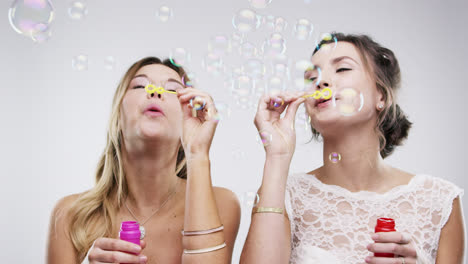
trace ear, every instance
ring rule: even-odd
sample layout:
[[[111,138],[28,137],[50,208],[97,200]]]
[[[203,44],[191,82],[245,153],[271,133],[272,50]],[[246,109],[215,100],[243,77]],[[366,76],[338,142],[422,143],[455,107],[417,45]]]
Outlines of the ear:
[[[387,93],[385,96],[384,92],[385,91],[383,91],[378,88],[377,87],[376,100],[376,108],[380,110],[392,104],[392,100],[391,95]],[[384,107],[379,107],[382,106]],[[383,87],[382,89],[384,89]]]

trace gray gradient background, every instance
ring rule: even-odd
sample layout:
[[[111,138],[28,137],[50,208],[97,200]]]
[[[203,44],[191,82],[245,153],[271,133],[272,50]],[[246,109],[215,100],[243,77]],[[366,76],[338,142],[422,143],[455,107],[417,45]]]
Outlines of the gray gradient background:
[[[58,199],[72,193],[82,192],[92,186],[94,170],[105,143],[106,128],[110,112],[111,100],[118,81],[131,63],[144,56],[151,55],[167,57],[172,47],[184,47],[192,53],[192,62],[188,68],[199,74],[198,88],[209,91],[216,100],[225,100],[232,105],[232,116],[219,125],[211,151],[213,185],[226,187],[239,194],[243,209],[242,220],[232,262],[237,264],[250,222],[248,199],[260,184],[265,153],[256,140],[256,131],[252,121],[255,112],[236,109],[220,79],[210,78],[204,74],[200,66],[201,57],[206,53],[209,38],[220,33],[230,35],[234,32],[231,22],[233,14],[240,9],[249,6],[248,0],[234,1],[118,1],[104,0],[87,2],[89,13],[82,21],[73,21],[67,16],[68,1],[53,1],[56,13],[52,39],[40,46],[13,31],[8,22],[7,11],[12,1],[2,0],[0,4],[1,24],[0,72],[2,77],[0,101],[1,130],[0,135],[0,164],[2,181],[0,195],[2,203],[0,220],[2,231],[0,258],[3,263],[43,263],[50,212]],[[258,13],[284,16],[289,22],[287,33],[288,56],[308,58],[314,41],[294,41],[290,34],[295,20],[303,17],[310,19],[318,31],[366,32],[396,53],[401,65],[403,81],[399,102],[414,124],[407,142],[387,160],[390,164],[414,173],[426,173],[449,180],[466,190],[468,186],[466,175],[468,161],[466,155],[467,105],[468,89],[466,85],[468,54],[467,47],[468,1],[398,0],[312,1],[308,4],[298,0],[273,0],[270,6]],[[290,172],[310,171],[321,164],[321,143],[313,142],[306,145],[299,143]],[[155,12],[163,3],[174,9],[174,19],[166,24],[156,21]],[[72,57],[80,54],[89,55],[89,70],[82,72],[74,71],[71,66]],[[113,55],[119,62],[113,71],[104,70],[104,57]],[[464,202],[465,215],[468,210]]]

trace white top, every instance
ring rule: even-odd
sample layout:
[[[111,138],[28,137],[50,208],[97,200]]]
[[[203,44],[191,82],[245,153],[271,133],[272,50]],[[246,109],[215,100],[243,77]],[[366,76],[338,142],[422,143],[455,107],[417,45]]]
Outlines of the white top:
[[[398,186],[383,194],[365,191],[353,192],[339,186],[323,184],[313,175],[302,173],[288,176],[286,191],[286,208],[291,224],[291,253],[290,264],[321,263],[341,263],[358,264],[365,263],[364,258],[372,254],[365,247],[372,242],[371,235],[374,231],[377,218],[386,217],[395,219],[397,231],[409,234],[415,243],[418,253],[419,263],[435,263],[440,233],[451,213],[453,200],[457,197],[463,195],[463,190],[448,181],[427,175],[421,174],[414,176],[407,185]]]

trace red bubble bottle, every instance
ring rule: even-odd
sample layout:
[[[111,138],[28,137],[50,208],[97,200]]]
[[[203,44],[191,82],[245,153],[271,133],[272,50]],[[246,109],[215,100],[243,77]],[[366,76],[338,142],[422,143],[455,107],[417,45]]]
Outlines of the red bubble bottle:
[[[375,227],[375,231],[376,233],[381,232],[394,232],[396,231],[395,227],[395,223],[394,219],[390,218],[380,218],[378,219],[377,220],[377,224]],[[392,253],[374,253],[374,256],[377,257],[381,257],[394,258],[394,254]]]

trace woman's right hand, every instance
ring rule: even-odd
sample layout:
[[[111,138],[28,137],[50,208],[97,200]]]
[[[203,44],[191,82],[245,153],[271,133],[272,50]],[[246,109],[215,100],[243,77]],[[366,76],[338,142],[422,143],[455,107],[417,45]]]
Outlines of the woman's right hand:
[[[257,129],[264,144],[267,157],[271,157],[292,158],[295,148],[296,141],[295,126],[295,118],[298,106],[306,100],[300,96],[304,95],[304,92],[299,92],[293,93],[289,92],[285,92],[273,96],[267,94],[263,95],[259,102],[257,113],[254,120],[254,123]],[[281,118],[281,114],[286,110],[286,112],[283,118]],[[273,106],[274,102],[277,102],[277,107]]]
[[[143,255],[140,255],[141,251],[145,248],[146,244],[142,239],[141,246],[135,244],[130,242],[118,239],[106,238],[98,238],[93,244],[89,252],[88,257],[89,264],[112,263],[127,263],[132,264],[143,263],[147,263],[147,257]]]

